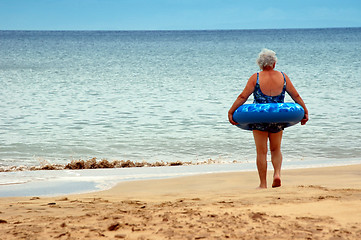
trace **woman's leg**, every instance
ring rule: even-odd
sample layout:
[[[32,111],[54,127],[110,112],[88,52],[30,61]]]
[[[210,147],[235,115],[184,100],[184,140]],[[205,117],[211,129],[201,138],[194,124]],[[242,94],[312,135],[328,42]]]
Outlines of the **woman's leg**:
[[[280,187],[281,185],[280,175],[281,175],[282,156],[281,149],[281,143],[283,131],[281,131],[277,133],[269,133],[270,147],[271,154],[271,158],[274,170],[273,182],[272,187]]]
[[[257,167],[259,175],[260,181],[260,188],[267,188],[267,179],[266,181],[267,173],[267,152],[268,132],[256,130],[253,130],[253,134],[255,142],[257,155]]]

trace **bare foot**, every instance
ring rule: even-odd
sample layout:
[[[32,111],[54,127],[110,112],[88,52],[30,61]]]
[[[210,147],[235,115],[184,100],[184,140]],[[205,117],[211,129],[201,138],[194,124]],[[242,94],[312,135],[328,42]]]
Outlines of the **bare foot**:
[[[275,177],[277,178],[274,178],[272,186],[272,188],[280,187],[281,185],[281,179],[279,177]]]

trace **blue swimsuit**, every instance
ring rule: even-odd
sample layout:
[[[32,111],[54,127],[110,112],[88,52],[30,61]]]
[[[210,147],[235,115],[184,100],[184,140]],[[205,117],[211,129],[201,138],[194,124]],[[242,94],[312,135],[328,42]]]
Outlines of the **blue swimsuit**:
[[[283,72],[281,72],[284,78],[284,84],[282,92],[279,95],[275,96],[269,96],[264,94],[261,90],[259,83],[259,73],[257,73],[257,82],[253,93],[254,97],[254,104],[275,103],[283,103],[284,101],[286,89],[286,80],[285,76]],[[257,123],[251,125],[252,130],[254,130],[267,131],[272,133],[276,133],[283,130],[285,125],[286,124],[278,123]]]

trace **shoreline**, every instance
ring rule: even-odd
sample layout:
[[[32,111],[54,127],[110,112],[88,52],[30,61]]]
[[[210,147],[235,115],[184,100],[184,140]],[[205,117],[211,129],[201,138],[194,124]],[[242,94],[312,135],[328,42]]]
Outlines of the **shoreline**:
[[[169,190],[172,193],[181,190],[183,195],[186,192],[197,195],[199,191],[194,192],[194,189],[206,189],[205,193],[210,189],[222,192],[228,189],[237,189],[237,191],[259,191],[257,187],[259,183],[258,174],[255,169],[250,171],[239,171],[201,174],[163,179],[155,179],[139,180],[119,183],[111,189],[89,193],[78,194],[81,195],[106,195],[110,197],[114,195],[128,196],[131,198],[135,196],[141,197],[143,194],[147,197],[161,193],[167,195]],[[361,179],[361,164],[354,164],[352,165],[334,166],[310,168],[290,169],[283,170],[281,174],[282,184],[281,188],[271,189],[273,169],[269,169],[267,174],[268,188],[266,191],[277,190],[281,191],[283,187],[288,187],[310,185],[318,185],[322,188],[356,188],[361,190],[361,182],[356,181]],[[152,193],[150,186],[154,188]],[[179,187],[174,187],[171,185],[176,185]],[[142,188],[146,185],[147,189]],[[334,179],[336,175],[338,178]],[[183,185],[180,187],[177,185]]]
[[[142,180],[163,179],[178,178],[178,177],[199,175],[217,173],[228,173],[233,172],[240,173],[253,171],[257,172],[255,162],[244,162],[242,163],[218,163],[194,165],[163,166],[159,167],[110,168],[88,169],[45,170],[31,171],[6,172],[1,174],[0,183],[0,197],[43,196],[45,197],[58,196],[69,194],[77,194],[90,193],[110,189],[120,183],[125,182],[129,182]],[[346,163],[343,161],[325,164],[321,162],[317,164],[310,165],[305,161],[293,162],[285,162],[283,168],[285,170],[310,169],[324,167],[333,167],[354,165],[361,164],[360,160],[355,160],[352,162]],[[269,161],[269,169],[272,169],[271,163]]]
[[[240,173],[256,171],[256,166],[254,162],[248,161],[241,163],[214,163],[186,165],[180,165],[153,167],[108,168],[88,169],[70,169],[7,172],[2,173],[0,180],[0,197],[11,197],[34,196],[43,197],[60,196],[70,194],[78,194],[91,193],[99,191],[108,190],[120,183],[144,180],[161,179],[169,179],[187,176],[193,176],[217,173]],[[338,167],[361,164],[361,161],[356,160],[346,163],[342,161],[326,164],[321,162],[311,165],[304,161],[292,162],[284,162],[283,170],[311,169],[323,167]],[[269,163],[269,169],[273,169],[270,162]]]
[[[0,198],[0,234],[7,239],[34,238],[45,239],[53,238],[62,239],[220,239],[253,239],[266,237],[272,239],[361,239],[361,212],[356,210],[361,208],[361,164],[345,166],[288,170],[282,171],[282,187],[263,190],[256,189],[258,178],[257,172],[217,173],[166,179],[159,179],[123,182],[108,190],[90,193],[66,195],[55,197],[16,197]],[[272,170],[268,174],[268,186],[272,183]]]

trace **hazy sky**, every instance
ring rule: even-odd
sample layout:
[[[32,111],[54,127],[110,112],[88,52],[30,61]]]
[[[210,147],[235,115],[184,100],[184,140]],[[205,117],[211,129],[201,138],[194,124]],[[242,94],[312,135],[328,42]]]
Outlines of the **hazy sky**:
[[[0,30],[173,30],[214,29],[252,29],[285,28],[313,28],[336,27],[361,27],[361,0],[355,0],[237,0],[101,0],[0,0]]]

